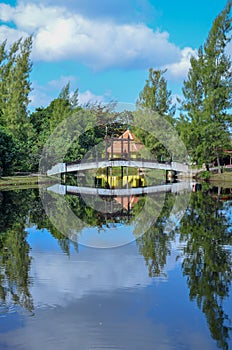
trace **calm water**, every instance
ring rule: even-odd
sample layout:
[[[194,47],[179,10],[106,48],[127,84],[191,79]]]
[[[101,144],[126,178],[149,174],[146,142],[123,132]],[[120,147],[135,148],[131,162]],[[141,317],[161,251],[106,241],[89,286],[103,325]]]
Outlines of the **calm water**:
[[[67,193],[65,199],[71,208],[86,224],[76,230],[77,241],[73,242],[68,233],[65,237],[50,222],[43,209],[38,190],[0,191],[0,349],[40,350],[44,349],[55,350],[78,349],[82,350],[103,349],[147,350],[194,349],[232,349],[232,309],[231,305],[232,253],[232,190],[204,188],[192,194],[184,214],[178,198],[188,198],[186,193],[163,193],[162,198],[162,206],[159,210],[155,222],[151,221],[145,234],[139,237],[139,233],[147,226],[145,220],[134,220],[143,209],[146,201],[146,194],[131,196],[123,199],[105,200],[108,214],[103,209],[99,212],[90,206],[86,207],[83,198]],[[87,235],[94,237],[114,237],[118,235],[130,237],[131,242],[116,248],[104,249],[91,248],[80,244]],[[170,215],[177,225],[166,228]],[[152,198],[156,203],[160,201],[160,194],[154,194]],[[108,207],[113,205],[115,209],[111,213]],[[149,221],[149,207],[146,214]],[[175,201],[177,207],[172,211]]]

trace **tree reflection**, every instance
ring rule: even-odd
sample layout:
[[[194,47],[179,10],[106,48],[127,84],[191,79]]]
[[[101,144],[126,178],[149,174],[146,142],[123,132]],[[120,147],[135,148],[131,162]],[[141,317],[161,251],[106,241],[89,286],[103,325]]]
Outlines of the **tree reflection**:
[[[180,241],[183,245],[182,252],[182,256],[183,260],[182,265],[183,275],[187,277],[187,282],[189,289],[190,301],[196,300],[198,306],[205,315],[213,339],[215,339],[219,348],[228,349],[228,342],[230,338],[231,321],[224,310],[224,301],[229,296],[232,273],[232,258],[230,245],[232,244],[231,225],[226,214],[229,205],[220,201],[220,191],[212,194],[209,190],[206,192],[201,192],[193,193],[186,213],[182,220],[180,227],[175,231],[165,232],[165,226],[175,199],[173,194],[167,194],[161,214],[155,224],[142,236],[137,241],[140,253],[144,256],[148,269],[149,276],[154,277],[165,276],[164,269],[167,262],[167,257],[171,255],[171,243],[175,238],[175,233],[180,233]],[[140,223],[141,226],[137,228],[139,231],[144,223]]]
[[[184,241],[182,269],[183,267],[183,275],[187,277],[187,282],[189,289],[190,300],[196,300],[198,306],[206,316],[207,321],[212,336],[217,342],[219,348],[228,349],[229,333],[231,329],[230,324],[231,322],[224,311],[223,302],[229,294],[230,285],[232,274],[232,264],[231,251],[228,247],[232,242],[231,230],[230,224],[223,208],[223,203],[216,198],[214,198],[208,193],[197,192],[192,195],[189,207],[180,227],[180,238],[183,243]]]
[[[164,271],[167,261],[167,257],[171,255],[172,243],[175,239],[176,231],[180,234],[180,240],[182,244],[182,270],[188,284],[190,300],[196,302],[201,311],[205,314],[212,337],[221,349],[228,349],[231,329],[230,325],[231,321],[225,311],[224,303],[229,295],[232,275],[232,256],[230,247],[232,243],[231,225],[227,216],[228,208],[220,199],[218,190],[214,196],[209,191],[193,193],[185,215],[178,230],[167,232],[165,228],[172,209],[177,197],[172,193],[165,194],[163,199],[162,194],[156,194],[152,197],[141,197],[131,209],[130,217],[123,219],[125,224],[131,224],[131,219],[138,218],[134,223],[134,233],[137,237],[146,226],[150,227],[144,235],[137,239],[137,245],[147,264],[149,276],[153,277],[166,276]],[[15,304],[20,305],[28,310],[33,312],[33,302],[30,293],[31,284],[30,273],[31,264],[30,249],[25,228],[35,223],[38,229],[46,228],[59,243],[63,251],[68,255],[70,254],[70,245],[74,244],[76,251],[79,243],[72,242],[53,227],[44,211],[40,200],[38,191],[32,190],[24,191],[0,192],[0,297],[2,304],[7,304],[10,298]],[[80,233],[85,224],[100,229],[110,221],[122,220],[119,215],[114,217],[106,217],[105,213],[99,212],[93,208],[87,206],[81,197],[67,196],[66,200],[75,214],[82,219],[83,226],[75,228]],[[53,215],[58,215],[65,222],[66,218],[62,213],[61,207],[53,207],[51,201],[51,211],[54,210]],[[145,202],[152,200],[152,205],[145,206]],[[158,218],[154,224],[151,223],[154,217]],[[146,211],[144,216],[138,213]],[[115,200],[115,206],[120,204]],[[181,212],[181,207],[176,206]]]
[[[30,277],[31,260],[30,251],[30,247],[27,241],[27,231],[24,229],[31,225],[36,225],[38,229],[46,228],[58,242],[64,253],[70,255],[70,246],[72,243],[77,250],[77,245],[64,236],[52,226],[43,209],[39,196],[38,190],[27,190],[19,191],[4,191],[0,192],[0,279],[0,297],[2,304],[7,305],[9,301],[21,306],[31,312],[33,311],[33,301],[30,292],[32,281]]]
[[[168,233],[164,232],[164,228],[166,224],[169,214],[173,206],[174,202],[174,195],[170,193],[167,193],[164,203],[160,201],[163,205],[161,212],[157,221],[153,224],[151,226],[144,235],[137,239],[137,243],[139,248],[140,253],[143,255],[147,266],[148,266],[148,272],[150,277],[154,277],[165,276],[164,269],[167,261],[167,257],[171,255],[171,243],[174,238],[174,231]],[[137,229],[141,231],[145,224],[143,221]],[[152,211],[150,214],[151,219],[154,215],[155,208],[151,207]],[[158,206],[159,200],[155,201]],[[144,218],[148,219],[149,215]],[[161,210],[158,207],[157,210]]]
[[[30,194],[26,197],[23,197],[20,191],[14,192],[1,192],[1,199],[0,232],[0,298],[5,305],[10,297],[14,303],[20,305],[30,311],[33,311],[33,301],[29,291],[30,285],[30,280],[29,273],[31,262],[31,258],[29,255],[30,248],[26,240],[27,234],[25,228],[27,217],[31,202],[33,201],[33,194],[30,190]]]
[[[70,256],[70,249],[72,245],[77,252],[78,250],[78,246],[77,242],[70,241],[70,239],[66,236],[65,236],[53,225],[52,224],[44,210],[41,200],[40,201],[39,191],[35,190],[37,191],[34,191],[35,195],[35,198],[32,206],[31,207],[29,215],[29,220],[31,224],[35,224],[37,228],[37,229],[41,230],[42,229],[47,229],[50,233],[57,241],[61,249],[66,255]],[[60,219],[65,220],[63,213],[57,213],[56,209],[54,207],[54,215],[60,216]],[[52,209],[53,208],[51,204],[51,211]]]

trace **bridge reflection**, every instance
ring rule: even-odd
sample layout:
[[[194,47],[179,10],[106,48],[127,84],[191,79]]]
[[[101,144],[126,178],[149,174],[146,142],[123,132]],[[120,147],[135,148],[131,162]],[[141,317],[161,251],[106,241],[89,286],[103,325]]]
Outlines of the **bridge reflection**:
[[[57,184],[49,187],[48,190],[61,195],[70,194],[84,194],[98,196],[125,196],[149,194],[156,193],[160,193],[169,192],[176,193],[185,190],[192,191],[192,182],[178,182],[176,183],[169,184],[150,186],[145,187],[127,188],[99,188],[79,186],[73,186]]]
[[[93,200],[95,204],[94,207],[108,219],[117,219],[125,217],[131,217],[133,207],[138,204],[140,200],[148,196],[152,196],[153,200],[158,200],[159,202],[157,195],[165,195],[165,193],[180,194],[191,191],[192,184],[188,182],[178,182],[178,183],[141,187],[115,188],[99,188],[79,186],[75,186],[56,184],[47,188],[48,191],[64,196],[76,196],[82,198],[86,204],[91,206]]]

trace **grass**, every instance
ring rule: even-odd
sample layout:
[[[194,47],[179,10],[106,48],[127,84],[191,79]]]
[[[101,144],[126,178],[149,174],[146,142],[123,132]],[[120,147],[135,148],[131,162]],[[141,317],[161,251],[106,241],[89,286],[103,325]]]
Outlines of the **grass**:
[[[28,176],[14,176],[0,177],[0,189],[6,189],[4,188],[10,189],[15,188],[13,189],[24,188],[30,188],[35,187],[42,184],[46,184],[54,181],[50,178],[45,176],[44,177],[39,179],[37,175],[30,175]]]
[[[224,187],[231,187],[232,189],[232,171],[223,171],[223,173],[219,174],[218,173],[214,174],[211,174],[209,179],[210,183],[216,184],[221,186]]]

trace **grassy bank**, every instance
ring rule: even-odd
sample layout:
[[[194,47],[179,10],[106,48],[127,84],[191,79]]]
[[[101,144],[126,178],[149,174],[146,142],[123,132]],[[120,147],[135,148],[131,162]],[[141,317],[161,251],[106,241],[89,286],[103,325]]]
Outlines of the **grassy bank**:
[[[232,171],[224,171],[224,172],[220,174],[216,173],[215,174],[211,174],[209,178],[209,182],[215,185],[216,186],[223,187],[232,188]]]
[[[232,184],[232,172],[226,171],[220,174],[216,173],[217,174],[211,174],[210,177],[210,181],[220,181],[231,182]]]
[[[53,182],[53,180],[51,180],[51,178],[45,176],[39,179],[37,175],[30,175],[28,176],[14,176],[0,177],[0,189],[10,188],[14,188],[14,189],[23,187],[26,188],[35,187],[41,184],[45,184]]]

